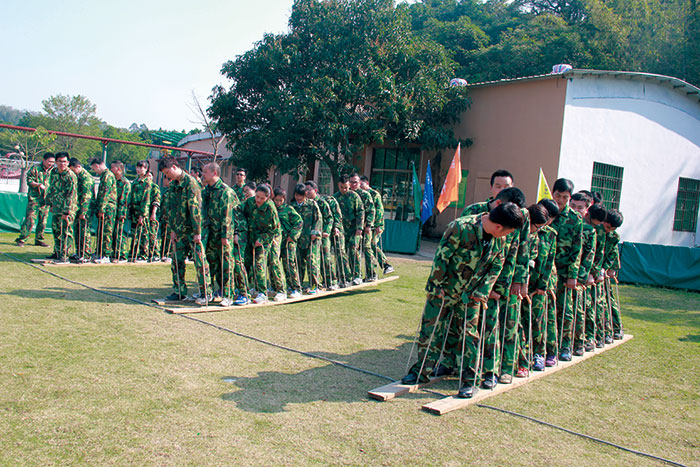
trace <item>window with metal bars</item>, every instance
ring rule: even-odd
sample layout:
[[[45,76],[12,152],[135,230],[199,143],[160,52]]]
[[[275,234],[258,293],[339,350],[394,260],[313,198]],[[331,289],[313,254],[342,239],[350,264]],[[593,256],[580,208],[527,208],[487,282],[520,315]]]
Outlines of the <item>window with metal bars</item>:
[[[695,232],[697,229],[698,212],[700,200],[700,180],[679,177],[679,179],[673,229],[674,231]]]
[[[411,161],[415,164],[416,170],[420,170],[420,161],[421,155],[420,148],[373,148],[372,169],[370,177],[370,185],[381,193],[384,206],[386,219],[403,220],[414,220],[415,215],[412,192],[412,174]]]
[[[623,175],[624,168],[608,164],[598,162],[594,162],[591,189],[592,192],[601,192],[603,199],[603,205],[608,209],[619,209],[620,200]]]

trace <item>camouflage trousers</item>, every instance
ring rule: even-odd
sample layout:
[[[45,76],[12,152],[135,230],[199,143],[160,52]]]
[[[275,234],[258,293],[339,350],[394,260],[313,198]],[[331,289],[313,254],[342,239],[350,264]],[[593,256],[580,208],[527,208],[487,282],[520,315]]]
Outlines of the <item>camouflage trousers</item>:
[[[483,372],[498,374],[500,359],[500,336],[502,332],[501,325],[499,321],[499,316],[500,300],[489,299],[484,313],[485,319],[485,327],[484,338],[485,338],[483,358]]]
[[[499,311],[499,322],[503,324],[503,343],[500,375],[507,374],[513,375],[516,369],[516,359],[518,355],[520,318],[521,312],[521,299],[516,295],[510,294],[507,299],[501,301],[501,308]]]
[[[181,235],[173,244],[173,250],[171,253],[171,271],[174,291],[182,295],[187,295],[187,285],[185,277],[186,269],[186,258],[192,253],[197,278],[198,290],[203,295],[206,291],[207,295],[212,293],[208,284],[210,283],[209,268],[201,243],[194,243],[192,234]]]
[[[49,206],[45,204],[41,201],[31,197],[28,197],[28,202],[24,219],[17,240],[26,241],[29,237],[34,226],[35,217],[37,221],[35,233],[35,241],[44,241],[44,235],[49,212]]]
[[[112,256],[115,259],[127,259],[128,244],[128,240],[127,236],[125,232],[125,220],[116,219],[114,224],[114,228],[112,244],[113,247]]]
[[[534,337],[537,318],[536,314],[537,312],[534,305],[534,295],[531,303],[525,299],[521,300],[520,311],[520,323],[518,335],[519,344],[518,347],[518,366],[530,369],[531,358],[530,351],[534,357]],[[540,319],[540,330],[542,324]]]
[[[252,252],[253,272],[254,280],[253,284],[257,292],[265,294],[267,290],[268,277],[272,289],[277,293],[285,293],[285,277],[283,268],[280,260],[281,250],[281,235],[275,237],[268,243],[263,241],[261,246],[255,246],[253,240],[251,245]]]
[[[349,266],[347,252],[345,246],[345,238],[343,233],[339,231],[338,235],[331,235],[331,243],[333,251],[333,257],[335,261],[335,269],[337,272],[337,279],[342,282],[348,282],[351,278],[351,274]]]
[[[233,258],[234,262],[233,279],[235,288],[237,293],[245,297],[249,297],[249,286],[248,277],[244,263],[244,258],[243,247],[240,242],[233,245]]]
[[[75,251],[78,258],[88,258],[91,253],[90,250],[90,231],[89,218],[81,219],[76,216],[73,226]]]
[[[159,254],[161,258],[165,258],[170,257],[172,247],[170,239],[170,230],[168,224],[161,221],[160,230],[160,247]]]
[[[576,308],[574,328],[574,333],[573,350],[583,348],[586,338],[586,334],[588,322],[588,313],[591,306],[586,289],[583,287],[579,286],[573,291],[574,305]]]
[[[479,356],[479,305],[471,303],[465,306],[458,297],[449,297],[445,300],[429,295],[426,301],[421,321],[421,325],[418,338],[418,359],[411,369],[411,373],[416,374],[421,373],[422,378],[427,378],[432,375],[440,363],[447,368],[458,369],[463,368],[462,379],[466,381],[475,377]]]
[[[604,281],[595,284],[596,296],[596,313],[597,317],[596,336],[596,340],[604,340],[606,336],[612,336],[611,314],[608,305],[606,290]]]
[[[321,275],[324,287],[328,287],[332,285],[337,285],[338,281],[336,268],[335,265],[335,261],[331,244],[331,237],[330,236],[323,236],[321,240],[320,250],[321,260]]]
[[[618,333],[622,331],[621,317],[619,304],[617,301],[615,287],[613,287],[612,280],[606,279],[604,282],[610,306],[612,318],[612,332]]]
[[[149,219],[148,240],[149,238],[149,248],[147,257],[150,259],[160,254],[159,228],[159,223],[157,220]]]
[[[545,357],[546,355],[546,345],[545,345],[547,330],[546,310],[548,305],[549,295],[544,295],[534,294],[532,297],[532,331],[533,353]]]
[[[66,259],[69,255],[73,238],[73,228],[74,214],[72,213],[68,215],[68,220],[64,220],[60,214],[54,214],[52,218],[52,230],[54,238],[54,253],[57,258]]]
[[[131,230],[130,235],[131,241],[128,260],[135,261],[137,258],[148,259],[150,250],[150,220],[147,218],[144,219],[142,224],[138,225],[138,218],[131,218]]]
[[[233,295],[233,281],[234,263],[232,255],[231,240],[228,245],[222,245],[220,236],[209,233],[207,237],[205,250],[207,263],[209,264],[211,280],[211,290],[214,291],[220,290],[224,298],[235,298]]]
[[[363,252],[365,267],[365,278],[368,279],[377,276],[376,265],[376,260],[373,253],[373,241],[374,231],[370,231],[369,234],[365,232],[362,234],[361,243],[361,247]]]
[[[297,260],[297,241],[285,239],[283,242],[281,257],[285,273],[287,285],[288,289],[294,291],[301,291],[301,284]]]
[[[360,253],[361,235],[349,234],[345,238],[345,248],[349,263],[349,274],[347,278],[348,281],[361,277],[361,264]]]
[[[558,341],[559,332],[557,314],[557,305],[556,294],[554,293],[554,289],[547,289],[546,312],[546,355],[550,355],[557,356],[559,349],[559,339]]]
[[[575,296],[571,288],[566,287],[567,278],[561,276],[558,278],[557,291],[557,305],[558,331],[561,331],[558,337],[561,344],[560,351],[566,348],[571,350],[572,346],[574,320],[579,318],[574,314],[579,310],[575,310]]]
[[[305,275],[308,275],[308,285],[310,288],[322,286],[320,264],[320,239],[311,240],[307,248],[297,247],[297,257],[300,279],[303,284]]]
[[[382,269],[388,264],[387,259],[381,247],[381,241],[382,233],[377,233],[375,229],[372,238],[372,250],[374,257],[377,261],[379,268]]]
[[[105,209],[102,219],[98,217],[98,226],[96,234],[96,239],[95,252],[96,256],[100,258],[105,257],[110,258],[113,252],[113,232],[115,224],[115,213],[114,208],[108,208]]]

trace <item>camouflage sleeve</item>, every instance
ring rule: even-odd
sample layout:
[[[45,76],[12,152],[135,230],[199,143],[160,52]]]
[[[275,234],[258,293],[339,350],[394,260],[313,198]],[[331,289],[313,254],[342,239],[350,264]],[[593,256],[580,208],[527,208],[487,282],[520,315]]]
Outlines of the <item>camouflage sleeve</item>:
[[[154,183],[151,187],[151,194],[150,198],[151,204],[151,208],[155,207],[159,207],[161,203],[161,193],[160,189],[157,184]]]
[[[315,202],[311,203],[313,212],[312,215],[312,222],[310,234],[317,236],[321,236],[322,231],[324,226],[323,225],[323,217],[318,203]]]
[[[333,228],[336,229],[342,230],[342,213],[339,205],[337,201],[334,197],[330,197],[328,202],[331,208],[332,213],[333,217]]]
[[[510,286],[512,281],[514,280],[512,275],[515,269],[517,259],[519,250],[519,238],[514,234],[510,235],[511,239],[506,250],[504,247],[501,271],[495,282],[493,289],[495,292],[502,296],[507,296],[510,292]]]
[[[385,226],[384,217],[384,209],[382,200],[380,192],[375,192],[374,200],[375,212],[375,216],[374,227],[379,228],[383,230]]]
[[[259,224],[265,226],[265,229],[258,231],[258,239],[261,243],[269,245],[273,240],[276,232],[281,228],[279,218],[274,207],[266,203],[262,207],[258,209],[258,212],[261,217]]]
[[[450,260],[459,249],[469,255],[472,244],[461,245],[461,239],[459,225],[453,220],[447,227],[442,237],[435,254],[430,274],[427,281],[425,290],[429,293],[434,294],[439,289],[445,289],[448,283],[448,270],[450,267]],[[477,238],[473,234],[471,238]],[[467,258],[464,262],[468,262]]]
[[[605,232],[603,228],[596,225],[596,234],[595,251],[594,258],[591,270],[591,274],[595,277],[599,276],[601,270],[604,257],[605,245]]]
[[[364,207],[362,201],[358,195],[354,198],[355,202],[353,208],[355,215],[355,222],[354,229],[355,231],[360,230],[364,227],[365,219]],[[349,234],[354,234],[354,232],[350,232]]]
[[[323,224],[322,227],[322,232],[326,234],[330,234],[332,230],[334,222],[333,215],[330,208],[329,204],[324,200],[320,200],[318,204],[321,211]]]
[[[27,185],[31,188],[31,183],[42,183],[39,179],[39,171],[37,170],[37,166],[32,166],[28,171],[26,175],[26,176]]]
[[[293,208],[289,207],[289,221],[291,228],[288,234],[294,241],[298,241],[303,229],[303,219],[299,213]]]
[[[551,273],[554,256],[551,252],[552,251],[552,247],[549,234],[540,239],[540,243],[538,253],[535,262],[535,266],[530,281],[532,290],[546,290],[548,280]]]
[[[555,262],[558,238],[556,232],[551,232],[550,235],[551,242],[548,257],[543,270],[543,280],[545,284],[545,289],[551,289],[556,286],[558,275],[556,271],[556,266]]]
[[[524,222],[519,232],[519,243],[517,253],[517,257],[515,261],[514,272],[512,280],[513,283],[525,284],[528,279],[528,266],[530,258],[529,243],[530,220],[526,210],[524,210]]]
[[[78,208],[77,215],[87,215],[89,211],[91,203],[92,197],[92,187],[93,189],[92,177],[88,175],[87,177],[81,177],[80,182],[79,192],[80,196],[78,200]]]
[[[138,214],[144,218],[148,218],[150,213],[151,197],[151,193],[150,186],[146,185],[143,190],[142,197],[140,201],[139,210]]]
[[[480,202],[482,203],[475,203],[468,206],[464,208],[460,217],[475,215],[484,213],[488,212],[488,203]]]
[[[96,199],[95,204],[95,212],[103,212],[106,201],[108,184],[107,177],[100,177],[100,182]]]
[[[128,210],[128,203],[129,197],[131,190],[130,184],[124,183],[122,191],[121,196],[118,197],[117,202],[117,217],[126,217]]]
[[[233,237],[234,230],[232,220],[232,206],[234,202],[233,196],[236,196],[232,189],[226,189],[223,193],[221,205],[219,207],[221,212],[217,213],[220,222],[220,232],[221,238],[229,239]]]
[[[233,215],[234,225],[234,234],[242,235],[243,233],[247,232],[247,222],[243,210],[245,204],[241,203],[234,209]]]
[[[619,235],[614,232],[607,235],[606,240],[604,257],[602,265],[602,268],[606,270],[619,270],[620,266],[619,257],[619,243],[620,239]]]
[[[595,255],[596,231],[592,229],[586,229],[582,245],[581,260],[579,270],[578,279],[584,282],[586,281],[591,270]]]
[[[582,245],[582,239],[583,223],[581,219],[577,218],[576,225],[572,226],[571,237],[570,257],[571,261],[568,265],[568,269],[563,275],[568,279],[578,279],[578,271],[580,266]]]
[[[483,276],[483,280],[472,289],[471,296],[485,300],[487,299],[494,286],[496,281],[501,274],[505,259],[504,249],[501,249],[494,259],[494,260],[483,266],[485,270],[485,274]]]
[[[67,215],[73,210],[77,207],[77,197],[78,193],[77,178],[78,177],[75,176],[66,178],[66,184],[65,191],[61,195],[64,199],[62,214]]]
[[[371,194],[369,192],[365,192],[366,194],[366,198],[368,202],[364,206],[364,213],[365,218],[363,226],[373,228],[374,224],[375,216],[375,209]]]
[[[191,227],[194,235],[201,235],[202,231],[201,199],[201,192],[196,183],[192,182],[183,193],[185,198],[186,208],[189,213],[189,217],[191,222]]]

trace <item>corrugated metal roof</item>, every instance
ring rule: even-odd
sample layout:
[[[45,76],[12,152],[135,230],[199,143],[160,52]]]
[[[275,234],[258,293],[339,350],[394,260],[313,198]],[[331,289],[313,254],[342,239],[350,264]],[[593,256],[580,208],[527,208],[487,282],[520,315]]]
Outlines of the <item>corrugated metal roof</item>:
[[[469,84],[467,87],[481,87],[506,84],[511,83],[533,81],[548,79],[564,79],[580,77],[603,77],[641,81],[654,81],[662,85],[669,85],[676,91],[685,94],[687,97],[700,102],[700,88],[697,87],[678,78],[650,73],[621,71],[582,69],[572,69],[560,74],[553,74],[553,73],[523,77],[503,79],[499,80]]]

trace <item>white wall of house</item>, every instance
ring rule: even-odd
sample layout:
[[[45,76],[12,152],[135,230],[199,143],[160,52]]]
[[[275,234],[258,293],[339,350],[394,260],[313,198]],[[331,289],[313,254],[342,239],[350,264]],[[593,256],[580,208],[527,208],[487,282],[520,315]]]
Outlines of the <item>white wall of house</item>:
[[[700,179],[700,104],[697,99],[652,80],[641,81],[608,77],[575,77],[570,79],[567,91],[558,175],[573,180],[576,189],[590,189],[594,161],[624,167],[620,205],[625,221],[619,231],[624,241],[693,247],[700,243],[699,233],[673,231],[673,225],[679,177]]]

